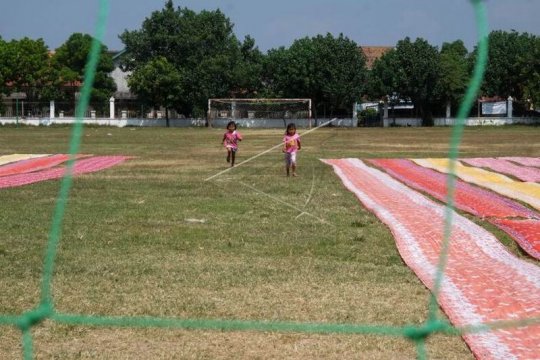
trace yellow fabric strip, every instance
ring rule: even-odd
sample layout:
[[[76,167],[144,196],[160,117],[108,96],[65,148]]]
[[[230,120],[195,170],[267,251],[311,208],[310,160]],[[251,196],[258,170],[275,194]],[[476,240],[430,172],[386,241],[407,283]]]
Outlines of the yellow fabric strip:
[[[497,173],[474,167],[466,166],[459,162],[456,162],[456,176],[465,181],[491,190],[508,197],[521,201],[530,205],[540,211],[540,184],[532,182],[523,182],[514,180],[506,176]],[[444,173],[448,173],[449,159],[439,159],[429,158],[427,159],[411,159],[416,163],[421,166],[433,169]]]
[[[19,161],[24,160],[41,157],[47,156],[50,154],[12,154],[10,155],[6,155],[0,156],[0,165],[2,165],[10,163]]]

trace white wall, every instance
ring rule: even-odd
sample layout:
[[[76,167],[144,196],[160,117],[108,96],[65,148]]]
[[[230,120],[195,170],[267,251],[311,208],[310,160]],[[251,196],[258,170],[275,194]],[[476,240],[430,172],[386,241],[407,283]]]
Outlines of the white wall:
[[[86,125],[112,126],[119,127],[133,126],[140,127],[166,127],[166,119],[118,119],[100,118],[94,119],[86,118],[81,121]],[[540,118],[493,118],[483,117],[481,118],[470,118],[465,121],[465,126],[495,126],[517,124],[540,124]],[[285,125],[282,119],[245,119],[236,121],[240,127],[253,128],[284,128]],[[75,123],[75,118],[71,117],[64,118],[55,118],[25,119],[19,118],[18,123],[22,125],[37,126],[62,125],[69,125]],[[206,126],[206,119],[170,119],[169,123],[171,127],[202,127]],[[422,125],[421,119],[415,118],[396,118],[396,125],[404,127],[410,126],[417,127]],[[333,126],[342,127],[355,127],[356,123],[355,119],[338,119],[331,123]],[[434,126],[452,126],[456,123],[456,119],[452,118],[436,118],[434,121]],[[309,127],[309,119],[287,119],[285,123],[294,122],[299,128],[305,128]],[[231,119],[214,119],[212,125],[216,128],[224,128]],[[15,125],[17,122],[16,118],[0,118],[0,125]],[[312,119],[312,126],[316,127],[330,120],[329,119]],[[394,118],[384,119],[384,126],[387,127],[394,123]]]

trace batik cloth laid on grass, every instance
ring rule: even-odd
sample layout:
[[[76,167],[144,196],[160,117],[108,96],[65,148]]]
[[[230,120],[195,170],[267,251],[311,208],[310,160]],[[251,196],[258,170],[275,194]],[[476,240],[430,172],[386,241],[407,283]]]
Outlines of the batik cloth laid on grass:
[[[516,181],[506,176],[482,169],[465,166],[459,162],[456,162],[455,171],[456,176],[467,182],[475,184],[494,191],[505,196],[527,203],[536,209],[540,211],[540,184],[531,182],[524,182]],[[440,172],[447,173],[449,170],[449,159],[411,159],[421,166],[434,169]]]
[[[540,168],[518,165],[509,160],[498,158],[464,158],[459,160],[471,166],[487,168],[499,173],[510,175],[520,180],[527,182],[540,182]]]
[[[1,155],[0,158],[0,165],[2,165],[28,159],[37,158],[41,157],[48,156],[48,154],[12,154],[8,155]]]
[[[536,219],[492,219],[491,222],[512,236],[520,244],[526,244],[522,248],[535,258],[539,259],[538,255],[540,252],[540,220]]]
[[[440,305],[455,326],[476,325],[498,321],[516,321],[540,317],[540,267],[516,258],[490,233],[466,218],[454,212],[446,267],[438,299]],[[391,230],[402,258],[428,288],[433,287],[442,246],[445,220],[445,207],[413,190],[379,170],[370,167],[357,159],[325,160],[332,166],[346,187],[354,193],[365,206],[376,214]],[[477,359],[538,359],[538,345],[540,341],[540,323],[468,334],[463,336]]]
[[[63,166],[39,170],[34,172],[22,173],[6,176],[0,176],[0,188],[12,187],[25,185],[47,180],[58,179],[64,176],[67,168]],[[93,157],[80,159],[75,161],[72,175],[76,176],[77,175],[99,171],[119,164],[129,158],[125,156],[95,156]]]
[[[13,162],[6,165],[0,166],[0,177],[3,176],[13,175],[25,173],[32,172],[49,168],[59,165],[65,162],[69,159],[69,155],[65,154],[58,154],[54,155],[50,155]]]
[[[528,254],[540,260],[540,214],[511,199],[502,196],[496,193],[467,183],[461,180],[457,179],[455,183],[454,202],[456,208],[470,213],[494,224],[509,234]],[[441,173],[431,169],[422,167],[407,159],[370,159],[370,163],[382,169],[390,175],[413,189],[426,193],[443,202],[447,201],[447,175]]]
[[[540,158],[536,157],[501,157],[501,159],[507,160],[526,166],[536,167],[540,167]]]

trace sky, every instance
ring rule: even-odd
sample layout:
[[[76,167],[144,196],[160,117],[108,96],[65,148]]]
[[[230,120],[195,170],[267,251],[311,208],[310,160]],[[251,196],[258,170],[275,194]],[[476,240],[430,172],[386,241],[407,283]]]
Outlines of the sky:
[[[233,23],[236,36],[241,40],[247,35],[254,38],[259,49],[264,51],[282,46],[289,47],[295,39],[329,33],[336,36],[342,33],[360,46],[395,46],[398,41],[408,36],[413,40],[419,37],[425,39],[431,44],[439,47],[444,43],[461,39],[471,51],[477,43],[473,9],[470,0],[174,0],[175,7],[180,6],[196,11],[220,9]],[[0,4],[0,35],[4,40],[19,39],[26,37],[33,39],[42,38],[52,51],[65,42],[71,34],[77,32],[94,34],[100,0],[26,0],[12,1],[2,0]],[[485,0],[490,30],[499,30],[525,32],[540,36],[540,0]],[[110,50],[121,50],[124,46],[117,36],[124,31],[140,29],[144,20],[153,12],[163,8],[166,0],[109,0],[109,15],[104,42]]]

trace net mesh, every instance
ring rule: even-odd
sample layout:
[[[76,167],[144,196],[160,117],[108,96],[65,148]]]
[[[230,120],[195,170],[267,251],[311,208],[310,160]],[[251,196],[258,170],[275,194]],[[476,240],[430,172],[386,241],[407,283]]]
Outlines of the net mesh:
[[[308,119],[311,117],[310,110],[310,99],[209,99],[209,105],[208,116],[210,120],[217,119]]]
[[[454,206],[455,164],[459,149],[464,124],[482,80],[487,59],[488,41],[488,32],[485,8],[481,0],[471,0],[475,11],[478,30],[478,55],[472,79],[458,114],[458,123],[454,126],[451,138],[450,163],[450,174],[447,179],[448,190],[444,236],[444,243],[440,256],[434,288],[429,303],[429,315],[427,321],[419,326],[385,326],[354,324],[304,323],[255,321],[187,319],[144,317],[108,317],[79,314],[67,314],[55,310],[51,290],[56,257],[66,205],[72,182],[72,175],[74,160],[79,150],[82,133],[82,119],[87,108],[99,54],[101,40],[105,30],[109,4],[108,0],[100,0],[100,8],[96,33],[88,59],[84,84],[76,114],[77,120],[73,128],[69,148],[70,158],[65,175],[62,180],[49,234],[42,275],[40,305],[18,316],[8,315],[0,315],[0,325],[16,326],[21,330],[24,359],[33,359],[33,343],[32,328],[47,319],[63,324],[114,327],[143,327],[238,331],[244,330],[313,333],[368,334],[403,337],[415,342],[418,359],[427,358],[426,339],[434,333],[443,333],[453,335],[469,334],[540,323],[540,319],[536,318],[512,321],[503,321],[459,327],[455,327],[439,317],[437,301],[448,257],[448,249],[452,220],[452,211]],[[273,117],[275,106],[280,107],[281,118],[287,112],[301,114],[306,104],[301,102],[278,101],[273,103],[266,101],[253,102],[237,100],[235,105],[239,115],[249,117],[250,107],[259,106],[259,114]],[[216,112],[234,111],[231,102],[217,100],[212,103]]]

